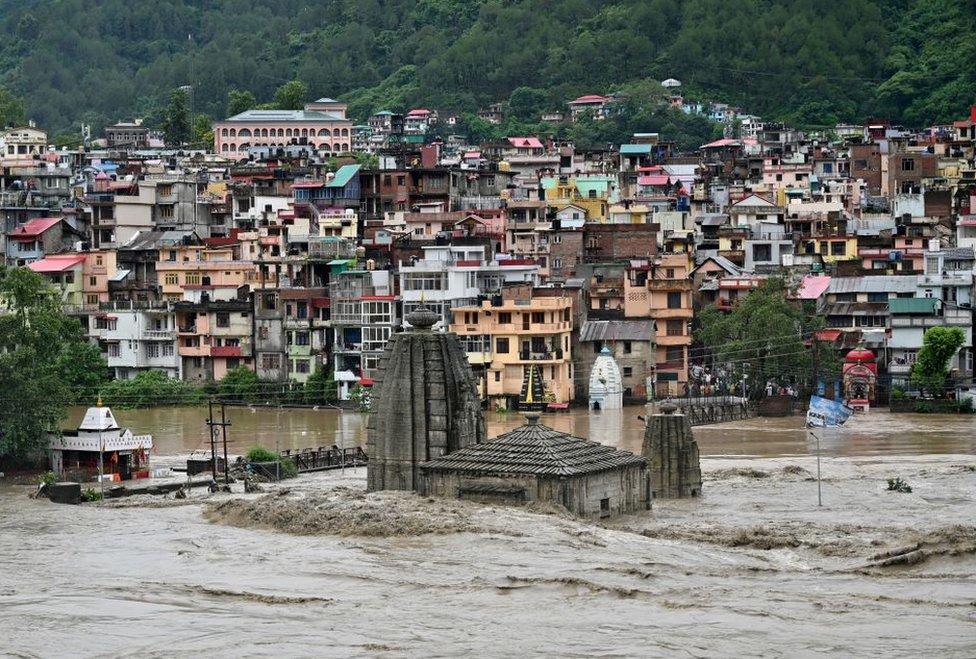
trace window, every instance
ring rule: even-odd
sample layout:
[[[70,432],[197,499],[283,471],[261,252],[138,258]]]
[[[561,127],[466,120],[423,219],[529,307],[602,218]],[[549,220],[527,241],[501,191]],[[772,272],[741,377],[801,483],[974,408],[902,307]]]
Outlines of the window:
[[[410,291],[426,291],[445,290],[447,287],[447,277],[446,273],[410,273],[404,275],[403,282],[403,290]]]
[[[753,244],[753,260],[759,262],[768,262],[772,260],[772,250],[771,245],[767,244]]]
[[[499,371],[494,371],[494,381],[496,382],[500,382],[501,377],[501,372]]]
[[[117,343],[111,343],[106,347],[108,348],[107,353],[109,357],[119,357],[120,353],[120,345]]]
[[[90,294],[86,296],[87,303],[93,305],[98,303],[99,301],[98,297],[99,298],[98,294]]]
[[[552,264],[552,268],[557,269],[562,268],[562,259],[557,257],[553,259]]]
[[[633,374],[633,368],[631,367],[624,367],[623,370],[623,376],[626,377],[631,377]]]
[[[682,308],[682,294],[679,292],[669,292],[667,295],[667,307],[670,309],[678,309]]]
[[[868,295],[868,302],[888,302],[888,294],[885,292],[869,292]]]
[[[225,312],[218,312],[216,315],[216,326],[224,328],[229,327],[229,313]]]
[[[846,242],[832,242],[830,247],[831,255],[836,256],[842,256],[846,254]]]
[[[301,346],[306,346],[310,345],[310,337],[308,331],[296,331],[294,334],[294,344]]]
[[[500,354],[509,354],[509,339],[507,338],[501,337],[496,339],[496,352]]]
[[[166,285],[178,285],[178,275],[174,273],[167,273],[165,276],[164,281]]]
[[[173,344],[169,343],[163,343],[162,346],[162,357],[172,357],[174,354],[174,348]]]
[[[96,265],[99,266],[103,265],[103,256],[101,255],[96,255]]]
[[[266,326],[262,326],[258,328],[258,338],[261,340],[267,340],[269,337],[269,328]]]
[[[309,360],[305,359],[299,359],[294,361],[295,372],[302,374],[308,374],[310,369],[310,364]]]
[[[906,158],[901,161],[901,171],[910,172],[915,170],[915,163],[914,159]]]
[[[593,349],[594,353],[598,354],[601,352],[602,348],[602,342],[598,341],[597,341],[593,343]]]
[[[160,217],[163,219],[172,219],[174,216],[174,207],[170,205],[161,205],[160,208]]]
[[[159,343],[149,342],[145,344],[145,353],[147,359],[151,359],[158,358],[160,354],[160,348]]]
[[[263,370],[276,370],[280,368],[280,355],[276,354],[263,354],[261,358],[261,366]]]
[[[532,312],[531,317],[531,322],[534,323],[540,324],[545,322],[544,313],[542,312]]]
[[[201,281],[201,277],[199,273],[186,273],[184,285],[195,286],[200,285]]]
[[[671,346],[666,348],[666,362],[670,364],[674,364],[679,366],[683,365],[684,357],[683,348],[680,346]]]
[[[512,317],[510,312],[501,312],[498,316],[498,324],[510,324],[512,321]]]
[[[624,354],[631,354],[632,350],[632,344],[630,341],[627,341],[623,342],[623,350]]]
[[[611,512],[610,507],[610,498],[604,498],[600,500],[600,517],[606,517],[610,516]]]
[[[666,326],[666,336],[683,336],[685,324],[683,320],[668,320]]]

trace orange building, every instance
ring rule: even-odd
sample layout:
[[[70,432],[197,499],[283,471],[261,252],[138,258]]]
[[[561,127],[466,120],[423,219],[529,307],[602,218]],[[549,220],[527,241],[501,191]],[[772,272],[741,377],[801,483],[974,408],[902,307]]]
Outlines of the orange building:
[[[474,369],[481,377],[481,392],[497,404],[506,407],[544,407],[551,403],[561,404],[571,402],[574,396],[571,336],[573,328],[572,313],[573,303],[571,297],[533,297],[529,285],[505,288],[503,296],[476,306],[455,307],[452,311],[453,317],[450,330],[458,334]]]

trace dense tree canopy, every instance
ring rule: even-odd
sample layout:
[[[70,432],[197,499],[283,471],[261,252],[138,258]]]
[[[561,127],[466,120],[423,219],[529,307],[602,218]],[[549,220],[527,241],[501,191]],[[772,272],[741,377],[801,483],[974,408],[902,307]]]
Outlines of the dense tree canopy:
[[[193,111],[214,117],[259,103],[295,106],[297,98],[345,97],[357,121],[380,108],[399,110],[418,104],[469,113],[490,102],[509,100],[518,121],[533,121],[539,108],[565,108],[565,100],[586,92],[607,92],[642,78],[680,78],[686,94],[733,102],[763,116],[810,124],[859,119],[878,113],[918,125],[960,117],[976,94],[976,81],[971,64],[976,53],[976,2],[972,0],[848,0],[830,3],[813,0],[340,0],[320,4],[297,0],[220,0],[206,3],[172,0],[132,4],[115,0],[40,2],[36,0],[0,0],[0,78],[13,95],[26,99],[26,115],[53,131],[75,131],[82,120],[97,128],[121,118],[159,116],[174,87],[193,85]],[[279,98],[275,91],[294,80],[306,86],[309,95],[291,94]],[[233,90],[250,92],[254,98],[227,96]]]
[[[715,307],[707,307],[697,317],[696,344],[709,347],[708,351],[699,348],[694,354],[717,370],[722,368],[737,379],[744,373],[752,390],[761,391],[768,380],[778,384],[812,385],[813,365],[813,352],[811,344],[814,331],[822,326],[824,320],[815,314],[815,310],[790,297],[790,292],[784,280],[772,276],[742,299],[730,312],[721,311]],[[839,359],[826,350],[821,352],[817,376],[826,379],[835,376],[839,368]]]
[[[93,404],[99,388],[107,378],[107,366],[97,347],[87,342],[79,320],[64,315],[57,293],[37,274],[27,269],[0,270],[0,305],[9,311],[0,315],[0,458],[18,458],[26,456],[46,446],[45,431],[55,429],[69,404]]]
[[[949,363],[965,342],[964,332],[958,327],[930,327],[924,334],[923,345],[918,353],[916,362],[912,366],[911,375],[914,382],[923,389],[932,394],[938,394],[942,390],[949,372]]]

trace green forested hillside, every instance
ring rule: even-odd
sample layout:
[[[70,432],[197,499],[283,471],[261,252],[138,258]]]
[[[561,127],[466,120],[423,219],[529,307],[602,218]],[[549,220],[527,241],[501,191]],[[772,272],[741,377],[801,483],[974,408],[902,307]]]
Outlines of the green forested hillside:
[[[215,117],[224,115],[230,89],[251,90],[259,102],[270,101],[277,86],[297,78],[308,84],[312,94],[346,97],[357,119],[381,108],[401,109],[416,104],[468,112],[490,102],[507,99],[517,88],[533,107],[561,107],[566,99],[585,92],[603,92],[644,79],[680,78],[687,94],[734,102],[755,113],[805,124],[822,124],[880,114],[917,125],[961,116],[976,96],[976,0],[624,0],[156,0],[150,3],[115,0],[0,0],[0,85],[25,100],[26,114],[53,131],[73,130],[82,120],[99,127],[109,120],[157,114],[171,88],[190,83],[195,87],[194,110]]]

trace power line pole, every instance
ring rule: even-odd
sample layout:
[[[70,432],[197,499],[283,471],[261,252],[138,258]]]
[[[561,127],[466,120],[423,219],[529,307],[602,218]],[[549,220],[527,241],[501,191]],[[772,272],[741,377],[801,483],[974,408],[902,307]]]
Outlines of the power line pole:
[[[226,404],[222,400],[221,405],[221,424],[223,444],[224,465],[225,485],[229,486],[229,467],[227,443],[227,427],[232,424],[226,420],[225,412]]]

